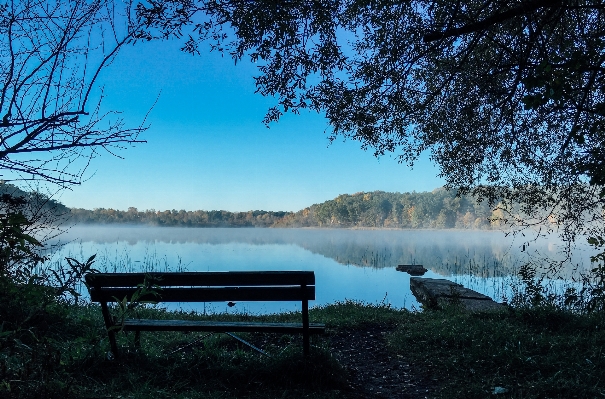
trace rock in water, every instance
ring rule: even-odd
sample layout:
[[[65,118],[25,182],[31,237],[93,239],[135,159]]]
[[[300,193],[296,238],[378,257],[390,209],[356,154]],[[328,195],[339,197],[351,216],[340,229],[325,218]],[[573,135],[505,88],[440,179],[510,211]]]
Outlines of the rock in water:
[[[425,275],[423,274],[428,270],[421,265],[398,265],[396,269],[397,270],[403,272],[405,272],[413,276],[420,276]]]

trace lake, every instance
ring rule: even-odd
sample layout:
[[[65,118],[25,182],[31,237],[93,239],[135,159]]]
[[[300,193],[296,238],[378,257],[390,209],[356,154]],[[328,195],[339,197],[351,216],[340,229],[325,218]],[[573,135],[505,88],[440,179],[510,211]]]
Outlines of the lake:
[[[518,268],[533,257],[545,255],[553,259],[560,256],[561,245],[556,237],[542,238],[523,247],[524,242],[498,231],[408,230],[289,229],[257,228],[184,228],[127,226],[75,226],[59,237],[63,245],[53,250],[50,265],[69,256],[82,261],[97,253],[96,269],[106,272],[163,271],[291,270],[313,270],[316,275],[316,299],[311,305],[320,306],[340,301],[353,300],[376,304],[389,304],[396,308],[419,309],[420,305],[411,293],[408,274],[396,271],[397,264],[421,264],[430,270],[423,276],[430,278],[447,278],[501,301],[503,296],[510,297],[510,285],[515,283]],[[232,309],[221,303],[173,305],[186,311],[269,313],[281,311],[299,310],[300,303],[238,303]],[[589,264],[589,251],[579,248],[574,254],[573,264],[585,269]],[[562,275],[571,276],[571,266]]]

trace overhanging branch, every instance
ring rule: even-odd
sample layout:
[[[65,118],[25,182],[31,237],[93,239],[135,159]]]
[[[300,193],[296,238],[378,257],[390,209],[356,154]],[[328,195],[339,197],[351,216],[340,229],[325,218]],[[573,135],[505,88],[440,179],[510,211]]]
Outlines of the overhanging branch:
[[[491,16],[477,22],[465,25],[459,28],[455,28],[442,31],[430,32],[423,36],[423,41],[426,43],[475,32],[483,31],[494,25],[519,16],[524,15],[542,8],[562,7],[562,1],[544,0],[535,0],[533,1],[525,2],[518,6],[509,10]]]

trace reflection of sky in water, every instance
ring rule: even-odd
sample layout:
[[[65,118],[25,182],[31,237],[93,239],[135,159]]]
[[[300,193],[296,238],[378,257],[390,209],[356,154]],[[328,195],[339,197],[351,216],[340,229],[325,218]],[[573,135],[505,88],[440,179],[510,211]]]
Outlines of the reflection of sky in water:
[[[506,276],[514,273],[530,252],[526,249],[524,253],[501,233],[418,231],[381,231],[286,229],[205,229],[126,227],[74,228],[62,239],[80,239],[68,243],[52,255],[55,261],[68,256],[83,260],[96,253],[98,258],[94,266],[102,271],[115,272],[148,270],[165,271],[293,270],[314,270],[316,275],[316,300],[312,305],[323,305],[347,299],[357,300],[375,304],[385,302],[395,307],[418,308],[419,304],[410,292],[409,275],[394,270],[396,264],[407,263],[424,264],[430,271],[423,277],[434,278],[446,277],[498,300],[504,295],[511,296],[505,286],[513,280]],[[218,311],[263,313],[299,309],[300,303],[252,303],[238,303],[233,309],[222,303],[206,304],[206,310]],[[551,241],[532,243],[529,247],[548,252],[556,244]],[[204,305],[183,304],[183,310],[203,310]]]
[[[174,271],[183,270],[173,266],[180,264],[188,271],[289,270],[314,270],[316,277],[316,300],[310,304],[314,306],[328,304],[349,299],[375,303],[386,302],[397,308],[419,306],[409,289],[409,276],[392,268],[376,269],[342,265],[329,258],[313,253],[294,245],[257,245],[242,243],[215,244],[179,243],[141,243],[125,246],[120,242],[113,244],[98,244],[90,242],[69,244],[53,256],[56,259],[77,254],[98,254],[95,266],[102,271],[137,271],[151,264],[153,269]],[[223,303],[206,304],[206,310],[239,312],[267,313],[285,310],[300,310],[300,303],[277,302],[273,303],[249,303],[239,303],[233,308],[229,308]],[[184,311],[194,309],[203,311],[204,305],[181,304]]]

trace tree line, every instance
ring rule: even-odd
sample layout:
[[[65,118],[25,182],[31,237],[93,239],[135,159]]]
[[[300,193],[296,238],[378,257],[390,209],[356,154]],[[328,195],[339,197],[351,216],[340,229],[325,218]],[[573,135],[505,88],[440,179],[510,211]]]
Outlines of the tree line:
[[[413,229],[432,228],[491,229],[500,227],[503,215],[502,210],[497,207],[490,207],[487,202],[477,202],[475,198],[469,195],[457,196],[455,192],[441,188],[428,192],[395,193],[379,191],[340,195],[335,199],[316,204],[296,212],[258,210],[243,212],[232,212],[221,210],[203,211],[168,210],[158,211],[152,209],[141,211],[131,206],[127,211],[102,208],[91,210],[76,208],[70,209],[70,221],[79,224],[138,224],[158,226],[203,227],[285,227],[372,228],[409,228]]]
[[[284,219],[290,212],[257,211],[239,212],[232,212],[221,210],[206,211],[202,210],[191,211],[179,210],[167,210],[161,211],[153,209],[141,211],[134,207],[130,207],[126,212],[109,208],[97,208],[93,210],[78,208],[71,208],[70,221],[77,224],[138,224],[160,226],[203,227],[271,227],[277,225],[278,221]]]

